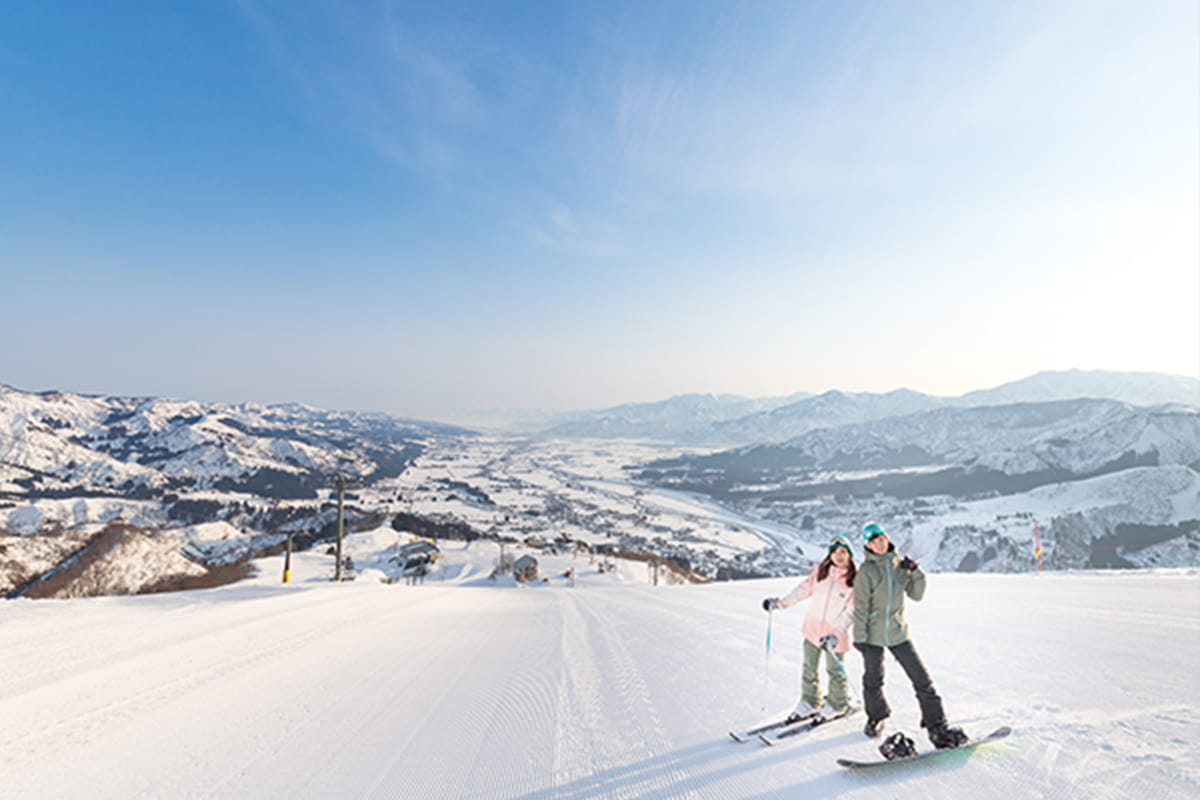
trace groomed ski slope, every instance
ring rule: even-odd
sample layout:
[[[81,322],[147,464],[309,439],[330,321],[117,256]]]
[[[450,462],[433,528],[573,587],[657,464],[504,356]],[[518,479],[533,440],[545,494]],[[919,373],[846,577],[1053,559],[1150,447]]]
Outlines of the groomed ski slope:
[[[921,764],[856,775],[836,766],[836,757],[872,757],[876,744],[861,736],[861,715],[776,747],[732,743],[726,732],[794,703],[803,607],[776,614],[768,685],[764,688],[766,618],[759,600],[790,589],[793,579],[657,588],[598,573],[584,561],[543,559],[550,583],[519,587],[485,578],[496,551],[479,542],[468,551],[453,543],[444,577],[416,587],[380,584],[369,571],[353,583],[331,584],[301,558],[296,583],[279,585],[276,559],[252,582],[200,593],[65,601],[11,601],[0,604],[0,798],[523,798],[924,798],[1159,798],[1200,796],[1200,576],[1197,570],[1022,576],[932,574],[926,601],[909,609],[914,637],[955,722],[980,735],[1006,723],[1017,729],[1009,741]],[[892,729],[906,729],[925,748],[911,694],[895,662],[888,663]],[[559,575],[566,564],[580,571],[575,588]],[[848,666],[857,683],[861,662],[852,654]]]

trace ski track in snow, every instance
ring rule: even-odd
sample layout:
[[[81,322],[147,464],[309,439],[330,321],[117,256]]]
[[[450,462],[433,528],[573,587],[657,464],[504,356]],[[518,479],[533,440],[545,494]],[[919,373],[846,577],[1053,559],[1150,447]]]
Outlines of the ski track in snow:
[[[725,731],[754,723],[795,702],[803,607],[776,615],[766,697],[763,688],[765,617],[760,598],[790,590],[796,578],[701,586],[623,585],[583,570],[577,589],[558,583],[520,587],[433,582],[417,587],[368,583],[235,586],[211,591],[147,597],[0,603],[0,797],[176,798],[413,797],[518,800],[814,798],[1067,798],[1180,797],[1200,795],[1200,636],[1200,579],[1188,572],[1019,576],[932,575],[926,602],[908,605],[912,634],[954,721],[978,736],[1010,723],[1014,736],[976,751],[859,775],[835,766],[836,757],[873,757],[876,743],[861,736],[861,714],[772,748],[731,742]],[[916,704],[896,663],[888,660],[886,690],[894,713],[887,730],[905,730],[925,749]],[[474,548],[450,574],[478,576],[488,570],[486,549]],[[856,696],[862,661],[852,652],[845,661]]]

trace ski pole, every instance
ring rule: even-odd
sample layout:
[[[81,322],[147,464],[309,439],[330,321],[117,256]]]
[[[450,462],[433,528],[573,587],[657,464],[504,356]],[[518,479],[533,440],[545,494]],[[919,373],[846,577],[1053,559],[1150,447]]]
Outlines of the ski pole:
[[[766,705],[768,694],[769,668],[771,649],[773,610],[768,610],[768,624],[765,645],[765,656],[762,695],[762,711],[766,711]]]

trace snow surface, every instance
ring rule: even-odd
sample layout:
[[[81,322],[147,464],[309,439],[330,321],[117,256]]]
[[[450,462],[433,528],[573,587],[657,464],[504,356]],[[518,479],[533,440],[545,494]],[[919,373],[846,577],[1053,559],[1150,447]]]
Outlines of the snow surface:
[[[954,720],[978,736],[1007,723],[1016,733],[1002,744],[867,775],[845,772],[836,757],[871,757],[876,745],[860,732],[861,716],[775,748],[733,743],[725,733],[794,703],[802,608],[776,615],[768,660],[761,598],[791,589],[795,578],[688,586],[647,586],[641,574],[599,573],[586,556],[539,556],[547,582],[521,586],[487,577],[498,553],[491,542],[447,542],[443,560],[422,586],[382,583],[387,554],[408,538],[386,528],[347,538],[359,575],[354,582],[331,584],[332,558],[314,550],[294,556],[292,584],[279,584],[282,558],[264,559],[257,578],[221,589],[150,596],[0,602],[0,793],[4,798],[270,798],[275,797],[548,798],[1019,798],[1194,797],[1200,793],[1200,570],[1004,575],[932,574],[926,601],[909,607],[913,635]],[[889,662],[890,727],[912,733],[921,748],[916,704],[894,662]],[[852,653],[847,664],[856,686],[862,662]],[[568,567],[578,574],[573,589],[562,575]]]

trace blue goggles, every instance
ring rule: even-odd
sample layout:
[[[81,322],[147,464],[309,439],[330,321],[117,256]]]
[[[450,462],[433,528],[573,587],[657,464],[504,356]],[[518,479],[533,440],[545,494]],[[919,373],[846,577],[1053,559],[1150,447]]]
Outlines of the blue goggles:
[[[868,523],[863,529],[863,535],[864,541],[870,541],[878,536],[886,535],[884,530],[878,523]]]

